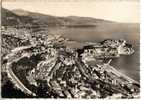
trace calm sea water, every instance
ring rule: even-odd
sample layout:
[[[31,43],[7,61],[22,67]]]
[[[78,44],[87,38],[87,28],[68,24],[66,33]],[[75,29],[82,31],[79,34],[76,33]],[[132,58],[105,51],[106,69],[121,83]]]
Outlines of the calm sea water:
[[[78,47],[82,45],[85,41],[98,42],[103,41],[105,39],[124,39],[128,41],[128,42],[132,44],[135,51],[136,52],[132,55],[128,56],[122,56],[119,58],[115,59],[111,62],[111,66],[112,65],[121,72],[127,75],[137,81],[139,81],[139,76],[140,70],[139,72],[140,67],[139,60],[140,57],[138,56],[140,55],[139,48],[139,28],[137,26],[133,25],[124,24],[120,25],[120,24],[118,25],[103,25],[96,27],[78,28],[80,27],[74,28],[49,28],[49,33],[54,34],[63,34],[63,36],[68,38],[72,40],[78,41],[80,43],[71,43],[71,46]]]

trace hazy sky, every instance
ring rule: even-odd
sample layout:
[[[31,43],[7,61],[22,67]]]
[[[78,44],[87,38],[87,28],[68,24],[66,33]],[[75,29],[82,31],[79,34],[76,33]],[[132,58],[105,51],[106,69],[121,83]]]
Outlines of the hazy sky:
[[[32,2],[4,2],[2,3],[3,7],[11,10],[12,9],[22,9],[30,11],[36,12],[53,15],[58,16],[78,16],[91,17],[104,19],[116,21],[121,22],[132,22],[134,23],[139,22],[139,2],[137,1],[133,2],[129,2],[130,0],[129,1],[125,0],[124,2],[117,2],[119,1],[114,2],[114,0],[112,1],[102,2],[96,1],[98,0],[91,2],[81,2],[78,0],[77,1],[79,2],[38,2],[41,0],[36,1],[32,0]],[[50,1],[52,0],[48,0],[46,1]]]

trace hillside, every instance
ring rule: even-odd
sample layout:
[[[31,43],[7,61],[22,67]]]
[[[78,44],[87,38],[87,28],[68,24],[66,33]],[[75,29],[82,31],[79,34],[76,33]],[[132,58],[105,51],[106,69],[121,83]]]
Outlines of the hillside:
[[[79,27],[89,26],[87,27],[92,26],[96,26],[97,24],[104,23],[111,23],[111,21],[101,20],[103,19],[98,19],[87,17],[70,16],[66,17],[60,17],[48,15],[43,14],[39,13],[32,12],[23,10],[22,9],[18,9],[10,11],[6,9],[2,8],[2,25],[7,25],[9,26],[14,25],[18,25],[20,24],[25,25],[29,24],[33,26],[39,25],[43,26],[42,27],[47,25],[50,26],[66,26],[71,27],[76,26],[74,27],[81,26]]]
[[[1,13],[2,17],[1,15],[2,19],[1,17],[2,21],[2,25],[5,26],[9,25],[9,26],[13,25],[17,25],[21,22],[19,22],[20,18],[19,16],[6,9],[2,8]]]

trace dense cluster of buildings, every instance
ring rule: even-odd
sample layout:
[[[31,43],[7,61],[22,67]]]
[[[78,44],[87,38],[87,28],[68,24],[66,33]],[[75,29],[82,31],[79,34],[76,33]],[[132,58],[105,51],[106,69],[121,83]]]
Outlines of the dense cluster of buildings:
[[[24,78],[28,81],[30,85],[34,85],[35,87],[39,87],[39,84],[43,84],[42,89],[44,89],[47,91],[44,91],[45,95],[50,92],[50,93],[54,93],[58,95],[58,97],[81,98],[104,98],[110,96],[111,96],[117,93],[121,94],[120,97],[124,97],[131,98],[138,94],[139,87],[138,83],[137,83],[122,75],[111,66],[102,62],[100,64],[90,65],[86,62],[89,61],[93,61],[93,58],[96,62],[100,59],[102,60],[116,57],[120,57],[120,55],[130,55],[134,52],[131,45],[127,44],[126,41],[122,40],[106,40],[102,42],[93,44],[91,43],[86,46],[80,50],[82,52],[78,52],[78,49],[74,49],[66,46],[65,47],[64,42],[68,41],[68,39],[65,39],[58,35],[48,35],[37,33],[39,34],[34,34],[30,35],[28,34],[25,36],[21,36],[29,40],[30,44],[28,46],[24,46],[18,47],[11,51],[6,58],[9,64],[15,63],[19,63],[22,58],[29,58],[24,60],[31,60],[32,62],[32,57],[37,58],[38,60],[36,66],[27,72],[26,73],[27,76],[22,78]],[[38,80],[42,80],[46,82],[47,83],[37,82]],[[23,67],[21,64],[23,70],[25,66],[23,63]],[[11,58],[15,56],[17,57],[15,58]],[[26,65],[26,69],[27,67],[29,65]],[[18,57],[16,56],[18,53]],[[17,59],[16,61],[13,59]],[[16,74],[15,72],[15,76],[16,78]],[[48,89],[44,88],[49,88],[49,91]]]

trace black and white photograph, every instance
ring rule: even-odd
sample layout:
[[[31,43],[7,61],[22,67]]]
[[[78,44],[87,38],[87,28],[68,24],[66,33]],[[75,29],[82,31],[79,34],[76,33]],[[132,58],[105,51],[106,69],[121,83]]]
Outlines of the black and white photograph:
[[[106,99],[110,100],[121,99],[140,99],[140,17],[139,19],[140,5],[139,0],[2,0],[1,3],[1,98],[5,99],[6,98],[10,99],[14,98],[18,99],[23,98],[33,98],[35,99],[44,98],[85,99]]]

